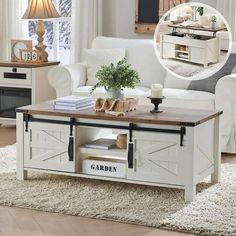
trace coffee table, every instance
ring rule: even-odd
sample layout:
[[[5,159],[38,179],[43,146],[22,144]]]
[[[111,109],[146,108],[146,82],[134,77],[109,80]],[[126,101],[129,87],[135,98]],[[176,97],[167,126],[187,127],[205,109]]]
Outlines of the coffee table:
[[[27,171],[37,171],[56,174],[130,183],[184,189],[186,202],[193,201],[196,195],[196,185],[206,177],[210,175],[213,182],[218,182],[220,178],[220,116],[223,112],[194,110],[171,108],[163,108],[163,113],[151,114],[149,107],[140,107],[135,111],[128,113],[122,117],[116,117],[102,113],[98,113],[90,109],[75,112],[67,111],[54,111],[52,101],[43,104],[27,106],[17,109],[17,179],[22,180],[27,179]],[[126,174],[122,177],[114,177],[105,174],[91,175],[84,171],[82,164],[94,155],[97,161],[106,159],[108,163],[113,159],[119,164],[125,163],[123,171]],[[127,149],[114,148],[107,150],[88,148],[84,145],[93,140],[104,137],[111,134],[127,134]],[[97,165],[98,169],[103,169],[102,165]]]

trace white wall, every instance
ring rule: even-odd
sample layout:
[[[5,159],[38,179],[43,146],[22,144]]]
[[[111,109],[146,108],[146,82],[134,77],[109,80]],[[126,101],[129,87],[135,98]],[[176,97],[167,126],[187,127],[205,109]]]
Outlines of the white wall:
[[[131,38],[151,38],[154,36],[142,34],[136,34],[134,29],[135,19],[135,0],[104,0],[104,16],[103,18],[104,36],[112,37]],[[209,5],[215,8],[216,8],[217,1],[215,0],[192,0],[189,2],[201,2]]]

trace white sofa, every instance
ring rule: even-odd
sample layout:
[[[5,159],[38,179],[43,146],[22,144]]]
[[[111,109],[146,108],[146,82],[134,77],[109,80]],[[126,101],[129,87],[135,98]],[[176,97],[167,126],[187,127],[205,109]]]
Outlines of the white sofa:
[[[236,153],[236,75],[227,76],[219,80],[217,85],[215,94],[199,91],[195,91],[187,90],[190,81],[179,79],[174,77],[166,72],[159,62],[154,52],[153,40],[121,39],[115,38],[97,37],[92,44],[92,48],[99,49],[126,48],[126,54],[128,62],[138,71],[141,78],[141,84],[134,89],[124,89],[125,96],[139,97],[140,104],[152,106],[147,98],[150,94],[150,86],[154,83],[160,83],[164,85],[164,95],[166,98],[162,106],[164,106],[197,109],[216,110],[215,109],[224,111],[222,122],[222,151],[229,153]],[[87,74],[86,62],[56,67],[49,72],[49,82],[56,91],[57,97],[66,96],[72,94],[87,96],[89,95],[91,87],[86,85],[86,72]],[[95,98],[105,96],[107,92],[102,88],[98,88],[93,95]]]

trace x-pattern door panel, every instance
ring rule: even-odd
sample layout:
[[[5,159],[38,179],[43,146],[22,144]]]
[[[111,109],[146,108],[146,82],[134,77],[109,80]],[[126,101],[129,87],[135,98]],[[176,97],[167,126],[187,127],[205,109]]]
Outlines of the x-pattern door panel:
[[[76,158],[72,161],[69,160],[68,149],[70,134],[70,127],[65,125],[54,125],[39,123],[29,123],[28,130],[24,135],[25,143],[25,167],[49,169],[60,171],[64,171],[75,172]]]

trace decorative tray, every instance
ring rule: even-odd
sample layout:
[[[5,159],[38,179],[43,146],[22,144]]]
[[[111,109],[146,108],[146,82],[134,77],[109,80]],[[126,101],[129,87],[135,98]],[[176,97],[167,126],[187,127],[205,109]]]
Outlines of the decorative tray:
[[[95,105],[95,110],[99,112],[111,111],[118,112],[128,112],[136,109],[138,104],[138,99],[134,98],[127,98],[123,100],[118,100],[108,99],[98,98]]]

